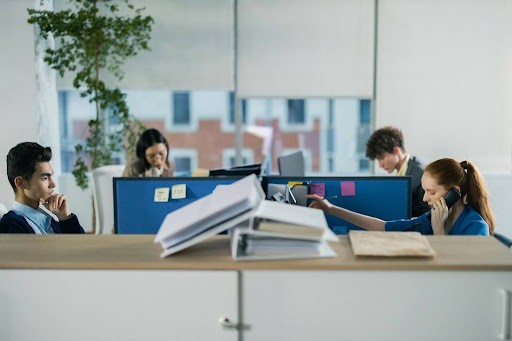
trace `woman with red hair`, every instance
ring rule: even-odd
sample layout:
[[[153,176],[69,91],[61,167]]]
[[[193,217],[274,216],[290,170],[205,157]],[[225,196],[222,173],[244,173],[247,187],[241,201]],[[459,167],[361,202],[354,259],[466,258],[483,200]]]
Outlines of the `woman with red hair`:
[[[307,197],[315,200],[309,207],[322,209],[326,213],[336,216],[348,222],[365,229],[379,231],[416,231],[424,234],[447,235],[493,235],[495,224],[494,217],[489,205],[489,194],[482,176],[476,166],[467,161],[460,162],[449,158],[445,158],[433,162],[426,167],[421,182],[425,193],[422,199],[431,207],[431,211],[415,218],[390,221],[386,221],[354,212],[334,205],[317,195],[308,195]],[[451,189],[458,191],[461,196],[449,209],[446,204],[445,197]]]

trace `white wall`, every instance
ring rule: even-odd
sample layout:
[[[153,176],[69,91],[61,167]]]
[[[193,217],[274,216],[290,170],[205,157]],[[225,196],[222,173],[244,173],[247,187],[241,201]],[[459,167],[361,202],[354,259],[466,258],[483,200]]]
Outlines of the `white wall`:
[[[512,238],[512,211],[509,204],[512,193],[512,174],[486,174],[485,178],[490,194],[491,207],[496,219],[496,227],[495,231],[508,236],[508,237]]]
[[[395,125],[404,129],[406,149],[427,163],[442,157],[471,160],[484,172],[512,172],[512,55],[512,3],[508,0],[449,0],[443,1],[421,0],[380,0],[379,10],[377,76],[376,126]]]
[[[14,198],[12,189],[7,180],[6,171],[6,156],[10,148],[20,142],[37,140],[36,93],[34,53],[34,35],[33,27],[27,23],[28,15],[26,9],[33,6],[33,0],[3,0],[0,6],[0,59],[0,120],[1,124],[0,145],[0,202],[5,204],[9,210]]]

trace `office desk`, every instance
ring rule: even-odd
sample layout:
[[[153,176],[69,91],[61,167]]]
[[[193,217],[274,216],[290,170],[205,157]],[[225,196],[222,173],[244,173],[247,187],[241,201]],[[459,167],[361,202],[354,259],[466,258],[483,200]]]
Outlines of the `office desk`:
[[[510,314],[505,324],[501,319],[511,310],[510,302],[502,302],[512,290],[512,253],[494,238],[478,237],[433,236],[428,239],[438,255],[433,259],[413,259],[357,258],[353,256],[348,239],[342,236],[340,242],[332,244],[338,254],[336,258],[296,260],[234,262],[229,255],[229,243],[226,236],[217,236],[165,259],[158,258],[162,248],[152,242],[153,236],[109,235],[53,235],[49,236],[1,235],[0,243],[0,340],[126,340],[160,340],[164,339],[189,340],[310,340],[314,339],[329,340],[491,340],[510,331]],[[245,330],[222,329],[217,321],[223,315],[250,328]]]

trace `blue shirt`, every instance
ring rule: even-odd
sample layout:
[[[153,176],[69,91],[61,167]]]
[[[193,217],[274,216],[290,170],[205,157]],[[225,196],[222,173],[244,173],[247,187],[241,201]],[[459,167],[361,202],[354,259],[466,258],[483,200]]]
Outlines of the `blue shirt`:
[[[34,230],[38,234],[42,234],[55,233],[51,227],[51,221],[52,219],[50,215],[40,208],[36,210],[26,205],[16,201],[14,201],[12,208],[17,214],[21,215],[25,218],[27,222]]]
[[[465,205],[463,210],[452,226],[448,234],[451,235],[482,235],[486,236],[489,235],[489,228],[487,224],[480,214],[473,208],[469,205]],[[386,222],[385,227],[385,231],[416,231],[426,235],[432,235],[433,231],[429,217],[428,218],[426,213],[416,218],[390,221]]]

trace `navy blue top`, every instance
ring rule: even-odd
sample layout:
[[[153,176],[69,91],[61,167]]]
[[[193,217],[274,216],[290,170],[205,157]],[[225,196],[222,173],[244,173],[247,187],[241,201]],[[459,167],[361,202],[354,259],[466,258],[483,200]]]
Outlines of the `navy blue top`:
[[[487,224],[480,214],[473,208],[469,205],[465,205],[463,211],[454,223],[448,233],[450,235],[489,235],[489,228]],[[433,231],[429,217],[427,217],[427,213],[415,218],[389,221],[385,223],[385,231],[416,231],[426,235],[432,235]]]
[[[24,216],[20,215],[15,212],[11,210],[4,215],[0,221],[0,233],[30,233],[35,234],[33,228],[29,225]],[[51,227],[55,233],[84,233],[84,231],[80,224],[76,215],[72,214],[72,215],[69,219],[59,222],[53,219],[51,221]]]

